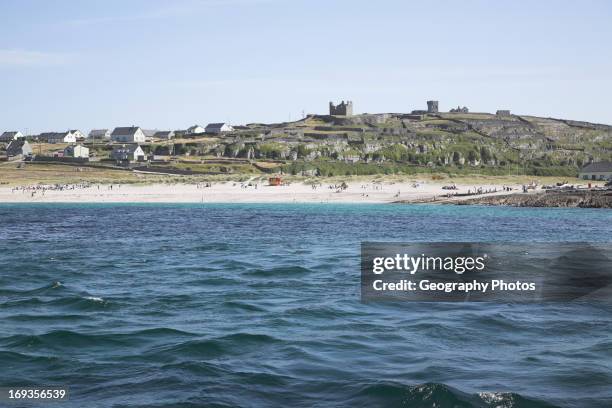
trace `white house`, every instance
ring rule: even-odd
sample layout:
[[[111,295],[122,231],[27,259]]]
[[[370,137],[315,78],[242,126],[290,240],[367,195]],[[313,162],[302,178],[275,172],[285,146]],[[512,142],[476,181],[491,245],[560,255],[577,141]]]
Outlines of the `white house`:
[[[173,131],[159,131],[154,134],[155,139],[156,138],[161,139],[171,139],[175,136],[175,132]]]
[[[111,134],[111,140],[115,142],[134,143],[145,142],[146,138],[145,134],[140,127],[119,127],[115,128]]]
[[[219,134],[225,132],[230,132],[234,130],[233,127],[226,123],[211,123],[206,126],[205,131],[207,133],[215,134]]]
[[[9,159],[12,158],[16,158],[28,156],[31,156],[33,151],[29,143],[23,138],[19,138],[12,141],[8,144],[6,151],[6,155]]]
[[[88,133],[88,138],[94,140],[110,140],[111,138],[111,133],[109,129],[93,129]]]
[[[135,161],[144,161],[146,157],[144,150],[138,145],[124,145],[115,147],[111,153],[111,158],[119,162],[123,162],[126,161],[130,162]]]
[[[24,137],[22,133],[19,131],[5,131],[7,132],[3,132],[0,136],[0,141],[3,142],[10,142],[10,141],[19,139]]]
[[[68,131],[74,135],[76,139],[81,139],[81,140],[85,139],[85,135],[79,130],[77,129],[73,129]]]
[[[600,162],[594,162],[587,165],[581,169],[579,173],[579,177],[585,180],[612,180],[612,162],[606,161]]]
[[[144,133],[146,138],[152,138],[154,135],[158,130],[156,129],[142,129],[143,133]]]
[[[191,135],[196,134],[200,134],[205,132],[205,128],[202,127],[202,126],[195,124],[197,125],[191,126],[191,127],[187,129],[187,134]]]
[[[70,130],[65,132],[48,132],[42,133],[38,136],[39,140],[45,141],[52,144],[59,143],[76,143],[76,136]]]
[[[64,157],[83,158],[89,158],[89,148],[86,147],[82,145],[69,145],[71,146],[67,146],[64,150]]]

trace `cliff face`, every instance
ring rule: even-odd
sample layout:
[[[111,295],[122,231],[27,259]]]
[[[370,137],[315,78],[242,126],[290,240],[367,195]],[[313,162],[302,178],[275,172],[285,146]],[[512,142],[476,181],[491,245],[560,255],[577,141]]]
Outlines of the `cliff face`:
[[[592,208],[612,208],[612,190],[606,191],[578,192],[551,192],[543,193],[515,194],[484,197],[465,200],[455,203],[458,205],[497,205],[521,207],[569,207]]]

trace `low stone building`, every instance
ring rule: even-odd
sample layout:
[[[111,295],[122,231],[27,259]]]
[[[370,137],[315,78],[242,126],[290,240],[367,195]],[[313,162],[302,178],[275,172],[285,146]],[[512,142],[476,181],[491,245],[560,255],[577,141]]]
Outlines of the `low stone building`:
[[[594,162],[587,165],[582,168],[579,173],[579,178],[586,180],[612,180],[612,162],[608,161],[604,161],[600,162]]]
[[[511,116],[511,111],[509,110],[497,110],[496,113],[497,117],[498,116],[504,117]]]

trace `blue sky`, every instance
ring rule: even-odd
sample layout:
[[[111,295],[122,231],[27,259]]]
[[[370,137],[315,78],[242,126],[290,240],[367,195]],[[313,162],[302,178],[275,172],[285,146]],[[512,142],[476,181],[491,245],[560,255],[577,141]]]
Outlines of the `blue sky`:
[[[197,123],[228,121],[233,124],[295,120],[304,113],[325,113],[329,100],[353,99],[356,112],[403,112],[424,108],[426,99],[438,99],[443,110],[462,104],[474,111],[509,109],[516,113],[612,123],[612,1],[540,1],[534,2],[432,1],[200,0],[168,1],[148,0],[60,1],[0,0],[0,130],[15,129],[32,132],[137,125],[147,128],[178,129]]]

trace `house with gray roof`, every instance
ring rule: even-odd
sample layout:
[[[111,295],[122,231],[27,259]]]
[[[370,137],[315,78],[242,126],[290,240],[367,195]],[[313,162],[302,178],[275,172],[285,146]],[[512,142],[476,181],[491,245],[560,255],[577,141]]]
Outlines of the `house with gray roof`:
[[[581,169],[579,173],[579,177],[585,180],[612,180],[612,162],[608,161],[603,161],[599,162],[593,162],[585,166]]]
[[[82,140],[85,139],[85,135],[79,130],[77,129],[73,129],[68,131],[73,134],[75,137],[75,139],[80,140],[78,139]]]
[[[154,135],[158,130],[156,129],[142,129],[143,133],[144,133],[146,138],[152,138]]]
[[[64,150],[64,157],[78,158],[85,159],[89,159],[89,148],[86,147],[82,145],[69,145],[71,146],[67,146]]]
[[[205,131],[207,133],[216,134],[220,134],[226,132],[230,132],[234,130],[233,127],[226,123],[211,123],[206,126]]]
[[[12,159],[17,159],[23,157],[31,156],[33,152],[31,147],[29,143],[23,138],[18,139],[14,140],[9,143],[6,150],[6,154],[7,158]]]
[[[205,132],[205,128],[204,128],[201,126],[196,124],[188,128],[186,133],[189,135],[200,134]]]
[[[44,141],[51,144],[60,143],[76,143],[76,135],[70,131],[66,131],[64,132],[47,132],[41,133],[38,137],[39,140]]]
[[[0,142],[9,142],[13,140],[16,140],[20,138],[23,138],[25,136],[19,131],[5,131],[7,132],[3,132],[0,136]]]
[[[111,153],[110,157],[118,162],[124,162],[145,161],[146,155],[144,151],[140,145],[134,144],[129,145],[124,145],[115,147]]]
[[[136,143],[145,142],[146,138],[145,134],[140,127],[133,126],[131,127],[116,127],[111,134],[111,139],[113,142],[130,143]]]
[[[111,131],[108,129],[93,129],[88,133],[88,138],[92,140],[110,140],[111,138]]]
[[[171,139],[175,136],[175,132],[173,131],[158,131],[152,136],[159,139],[167,139],[167,140]]]

